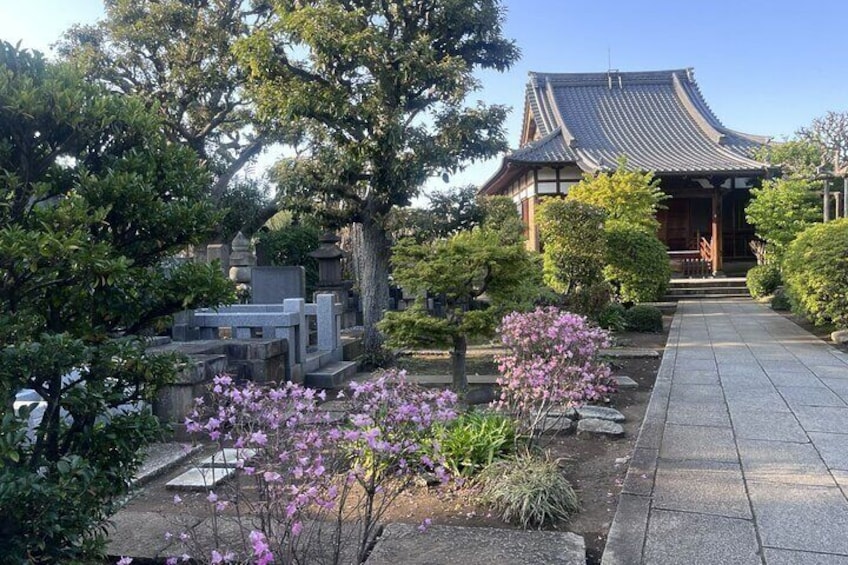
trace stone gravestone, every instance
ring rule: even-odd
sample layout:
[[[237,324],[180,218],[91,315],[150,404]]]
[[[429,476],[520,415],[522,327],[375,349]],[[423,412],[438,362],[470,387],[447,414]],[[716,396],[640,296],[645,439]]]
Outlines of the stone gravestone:
[[[296,298],[305,298],[305,269],[301,266],[284,266],[280,267],[253,267],[251,275],[252,291],[251,304],[282,304],[285,299]]]

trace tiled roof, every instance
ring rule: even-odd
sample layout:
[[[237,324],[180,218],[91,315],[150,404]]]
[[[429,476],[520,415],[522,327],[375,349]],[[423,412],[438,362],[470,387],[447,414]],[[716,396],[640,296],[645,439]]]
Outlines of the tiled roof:
[[[527,105],[540,137],[506,156],[506,161],[514,163],[555,163],[572,162],[589,172],[614,168],[619,157],[626,154],[630,167],[657,173],[723,173],[760,171],[768,166],[751,158],[753,151],[768,141],[766,138],[744,134],[725,128],[709,108],[693,78],[691,69],[654,72],[565,74],[531,73],[527,91]]]

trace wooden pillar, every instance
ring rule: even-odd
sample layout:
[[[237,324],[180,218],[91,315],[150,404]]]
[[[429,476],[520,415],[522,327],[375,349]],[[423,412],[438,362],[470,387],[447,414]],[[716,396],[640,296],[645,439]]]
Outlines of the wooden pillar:
[[[843,177],[843,183],[842,216],[844,218],[848,217],[848,176]]]
[[[711,243],[712,265],[712,273],[714,275],[721,271],[723,266],[722,261],[722,211],[720,186],[713,187],[712,200]]]

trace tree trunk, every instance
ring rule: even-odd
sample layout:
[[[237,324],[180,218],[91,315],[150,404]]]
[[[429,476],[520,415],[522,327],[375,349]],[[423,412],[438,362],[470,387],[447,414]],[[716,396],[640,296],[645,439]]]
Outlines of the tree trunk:
[[[358,226],[359,236],[354,238],[354,250],[357,255],[356,261],[364,327],[363,346],[366,356],[374,356],[379,354],[382,348],[383,338],[375,326],[382,318],[389,305],[389,285],[388,278],[391,247],[389,239],[384,229],[368,217]]]
[[[456,335],[453,339],[453,349],[451,353],[452,367],[452,372],[453,388],[458,391],[465,391],[468,384],[466,374],[466,363],[467,339],[465,335]]]

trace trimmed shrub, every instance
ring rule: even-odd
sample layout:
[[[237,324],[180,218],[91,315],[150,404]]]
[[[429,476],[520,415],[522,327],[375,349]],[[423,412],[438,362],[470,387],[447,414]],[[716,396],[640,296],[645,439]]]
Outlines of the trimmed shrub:
[[[761,188],[752,188],[751,193],[752,198],[745,210],[747,219],[755,228],[756,235],[770,244],[775,255],[780,258],[797,235],[816,222],[821,221],[821,198],[818,194],[822,184],[800,179],[781,178],[765,181]]]
[[[625,312],[625,328],[630,331],[641,332],[649,332],[658,333],[663,331],[662,312],[656,307],[644,305],[636,305]]]
[[[545,283],[556,291],[567,295],[580,288],[588,288],[601,281],[605,252],[605,241],[601,236],[606,215],[604,211],[597,207],[572,200],[548,199],[542,203],[536,214],[536,219],[544,246],[543,254]]]
[[[605,307],[610,304],[612,293],[610,286],[607,282],[601,281],[586,287],[581,287],[574,290],[566,296],[562,297],[560,302],[564,309],[570,312],[584,316],[592,320],[597,320]]]
[[[780,268],[774,264],[766,264],[764,265],[757,265],[749,270],[746,277],[746,285],[752,297],[757,298],[761,298],[773,294],[776,289],[780,286],[781,282]]]
[[[621,303],[610,303],[605,307],[603,308],[598,316],[598,325],[605,329],[613,331],[621,331],[625,329],[626,325],[626,309]]]
[[[787,292],[794,312],[803,315],[816,324],[832,323],[840,327],[848,327],[848,219],[840,219],[828,223],[815,225],[802,232],[788,247],[783,262],[783,276]]]
[[[775,291],[771,301],[771,309],[778,311],[789,311],[791,308],[791,304],[789,300],[783,287],[778,287]]]
[[[671,276],[671,270],[666,248],[655,235],[637,227],[619,222],[609,222],[606,227],[606,264],[603,270],[604,277],[617,291],[623,302],[649,302],[659,300],[665,292]]]
[[[578,497],[564,475],[557,462],[541,458],[526,452],[514,458],[495,462],[484,470],[481,476],[482,493],[480,498],[484,503],[492,505],[505,522],[520,525],[525,529],[566,520],[579,509]]]
[[[469,477],[475,475],[498,459],[505,457],[514,451],[516,439],[516,428],[512,420],[499,413],[474,411],[461,414],[457,419],[445,425],[436,426],[433,435],[439,446],[439,453],[444,459],[445,466],[455,476]]]

